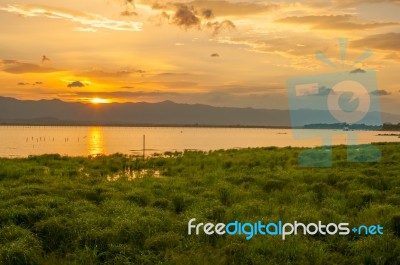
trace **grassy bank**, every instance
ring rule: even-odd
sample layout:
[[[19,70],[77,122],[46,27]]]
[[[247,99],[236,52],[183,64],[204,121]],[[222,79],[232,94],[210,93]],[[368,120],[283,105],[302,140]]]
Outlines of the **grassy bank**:
[[[168,157],[156,157],[142,161],[119,155],[90,158],[72,158],[55,155],[48,155],[19,159],[0,159],[0,264],[215,264],[400,264],[400,144],[379,144],[383,154],[382,163],[346,163],[345,147],[335,147],[334,152],[334,164],[331,169],[299,168],[297,164],[297,156],[301,149],[287,148],[270,148],[218,151],[208,153],[190,152],[182,154],[170,153]],[[352,224],[381,224],[384,228],[384,236],[357,236],[353,234],[346,236],[290,236],[284,241],[279,237],[257,235],[248,241],[243,236],[187,236],[187,221],[195,217],[199,222],[262,221],[306,222],[348,222]]]

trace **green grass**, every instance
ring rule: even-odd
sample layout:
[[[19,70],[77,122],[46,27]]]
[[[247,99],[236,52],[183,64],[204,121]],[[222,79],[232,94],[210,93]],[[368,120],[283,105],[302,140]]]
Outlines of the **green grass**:
[[[154,157],[144,161],[118,154],[93,158],[74,158],[51,155],[36,156],[23,159],[0,159],[0,264],[213,264],[400,264],[400,144],[379,144],[383,159],[380,163],[346,163],[346,146],[334,147],[334,163],[332,168],[300,168],[297,163],[298,148],[264,148],[205,152],[170,153],[165,157]],[[225,236],[187,235],[187,222],[194,217],[200,222],[228,222],[238,220],[242,222],[268,221],[301,222],[348,222],[352,224],[381,224],[384,228],[384,236],[306,236],[302,235],[290,236],[284,241],[279,237],[257,235],[248,241],[243,236]],[[142,177],[131,180],[131,176],[138,175]],[[153,176],[159,170],[160,177]]]

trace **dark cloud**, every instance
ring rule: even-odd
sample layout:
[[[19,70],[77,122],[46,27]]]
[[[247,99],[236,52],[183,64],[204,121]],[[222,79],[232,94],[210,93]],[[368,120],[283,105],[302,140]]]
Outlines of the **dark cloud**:
[[[229,30],[237,28],[236,27],[233,22],[232,22],[229,20],[225,20],[221,22],[216,21],[212,22],[208,22],[206,25],[207,27],[212,29],[213,35],[218,35],[221,31],[225,30]]]
[[[33,84],[25,82],[22,82],[16,83],[21,86],[28,85],[40,85],[44,83],[42,82],[36,81],[38,82],[31,83]]]
[[[391,93],[385,90],[375,90],[369,93],[372,95],[379,96],[384,96],[391,95]]]
[[[67,85],[67,87],[71,88],[74,87],[84,87],[85,85],[80,81],[74,81]]]
[[[211,9],[203,9],[202,12],[202,16],[206,19],[210,19],[214,17],[213,12]]]
[[[361,39],[352,42],[351,44],[353,47],[364,48],[368,48],[384,50],[391,50],[397,52],[398,52],[400,45],[400,33],[387,33],[385,34],[381,34],[371,35]]]
[[[219,16],[247,16],[249,15],[270,12],[277,9],[279,7],[274,4],[266,4],[258,3],[250,1],[244,1],[238,2],[219,0],[195,0],[187,4],[191,5],[198,9],[208,9],[212,10],[214,15]]]
[[[199,28],[201,23],[200,18],[196,16],[195,11],[193,8],[183,4],[179,5],[173,17],[172,18],[172,23],[178,26],[185,28],[190,28],[195,27]]]
[[[193,0],[195,1],[186,2],[185,5],[192,7],[206,18],[208,17],[204,15],[203,10],[210,10],[211,12],[207,11],[206,13],[215,16],[247,16],[255,14],[266,13],[271,12],[281,7],[281,5],[257,3],[248,1],[248,2],[243,1],[239,2],[228,1],[222,0]],[[148,5],[153,9],[158,10],[174,10],[177,5],[183,4],[175,0],[176,1],[167,1],[145,0],[141,0],[141,3]]]
[[[209,56],[213,57],[219,57],[219,54],[218,53],[214,53]]]
[[[133,16],[138,16],[138,13],[134,11],[124,10],[126,11],[123,11],[119,14],[122,16],[130,17]]]
[[[400,25],[396,22],[372,22],[364,23],[357,21],[357,18],[352,15],[327,15],[305,16],[293,16],[280,19],[276,21],[281,23],[296,24],[306,24],[310,26],[315,29],[321,29],[344,30],[355,30],[370,29],[387,26]]]
[[[315,95],[324,96],[329,95],[331,93],[332,89],[327,87],[321,86],[323,87],[319,87],[319,88],[318,94]]]
[[[148,20],[158,26],[162,26],[164,24],[168,23],[170,20],[170,16],[167,12],[163,11],[157,15],[151,16]]]
[[[232,21],[228,20],[221,21],[213,20],[214,16],[213,9],[204,7],[205,8],[196,8],[194,5],[188,4],[177,3],[161,4],[157,2],[152,5],[152,9],[163,10],[159,15],[152,18],[153,22],[154,22],[158,25],[162,25],[166,21],[171,24],[176,25],[185,29],[191,28],[204,29],[211,29],[213,35],[217,35],[224,30],[235,29],[235,25]],[[171,16],[166,12],[171,9],[175,11],[174,15]]]
[[[366,71],[360,68],[358,68],[349,72],[352,74],[362,73],[366,73]]]
[[[135,8],[135,1],[133,0],[122,0],[123,4],[128,7],[132,7]]]
[[[123,3],[125,7],[125,10],[120,13],[120,16],[129,17],[138,16],[138,14],[139,13],[135,12],[136,7],[135,6],[135,2],[132,0],[122,0]]]

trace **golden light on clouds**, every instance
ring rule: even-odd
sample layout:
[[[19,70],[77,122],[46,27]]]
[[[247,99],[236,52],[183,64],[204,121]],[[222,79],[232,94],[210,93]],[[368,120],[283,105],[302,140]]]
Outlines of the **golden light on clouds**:
[[[95,104],[104,104],[111,103],[109,99],[98,98],[96,97],[97,98],[93,98],[89,101],[92,103]]]
[[[282,108],[286,106],[285,89],[286,80],[291,77],[317,74],[322,72],[333,71],[315,59],[316,50],[321,50],[334,61],[340,60],[337,42],[338,38],[349,38],[347,60],[352,63],[367,47],[373,51],[373,56],[364,61],[362,67],[379,69],[379,89],[387,92],[382,98],[383,108],[393,109],[400,98],[398,74],[400,70],[400,17],[400,4],[396,1],[349,0],[345,1],[285,1],[281,2],[242,0],[194,0],[184,1],[170,0],[156,2],[151,0],[124,1],[120,0],[69,1],[36,0],[34,6],[30,0],[3,0],[0,5],[0,40],[2,44],[2,54],[0,60],[0,95],[25,99],[55,99],[101,104],[112,102],[156,102],[171,100],[180,103],[198,103],[221,106],[265,108]],[[42,61],[44,55],[52,60]],[[352,69],[350,65],[340,71]]]

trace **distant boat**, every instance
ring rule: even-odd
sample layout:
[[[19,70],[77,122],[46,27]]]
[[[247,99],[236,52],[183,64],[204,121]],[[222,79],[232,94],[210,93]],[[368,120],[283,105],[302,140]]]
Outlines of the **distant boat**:
[[[349,131],[349,126],[348,125],[344,125],[343,130],[344,131]]]

